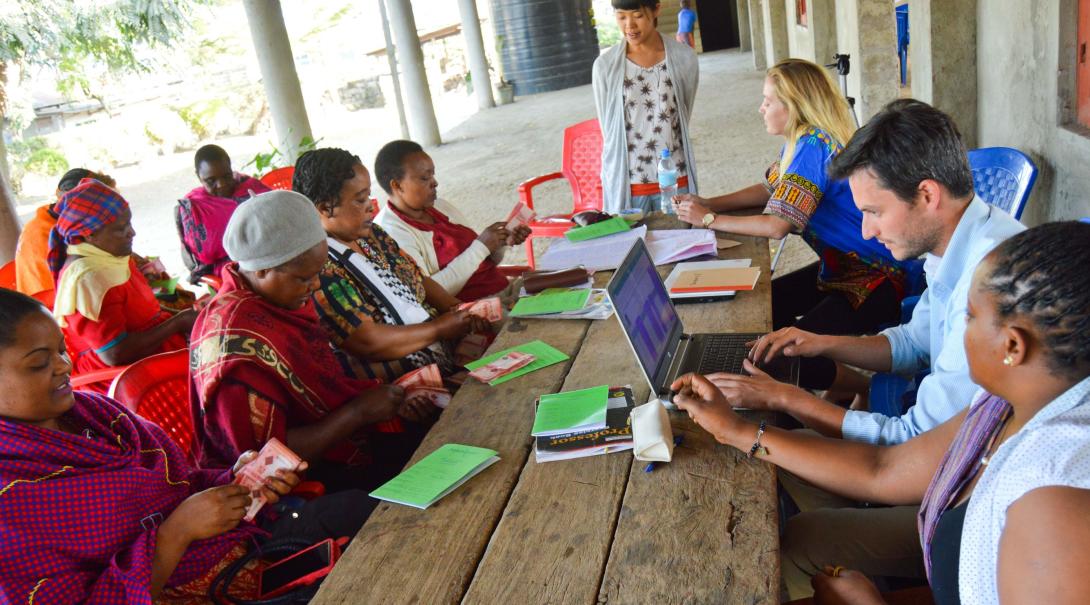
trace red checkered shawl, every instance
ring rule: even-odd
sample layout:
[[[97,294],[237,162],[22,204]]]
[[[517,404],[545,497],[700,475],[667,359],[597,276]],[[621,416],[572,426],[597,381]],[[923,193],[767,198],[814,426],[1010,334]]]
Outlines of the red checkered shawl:
[[[115,401],[97,394],[76,392],[74,408],[63,416],[86,433],[80,436],[0,418],[0,603],[152,603],[149,588],[158,525],[189,495],[229,481],[227,470],[196,470],[161,429],[131,414]],[[191,544],[166,585],[181,585],[202,576],[241,542],[261,531],[246,523],[231,532]]]

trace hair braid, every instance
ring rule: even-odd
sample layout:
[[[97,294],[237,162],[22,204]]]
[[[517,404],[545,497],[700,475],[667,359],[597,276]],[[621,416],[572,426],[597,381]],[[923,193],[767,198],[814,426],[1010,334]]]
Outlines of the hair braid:
[[[1085,270],[1090,261],[1090,224],[1071,221],[1045,224],[1023,232],[1003,242],[990,255],[994,263],[991,274],[984,279],[984,286],[997,297],[997,315],[1001,318],[1019,315],[1029,319],[1036,327],[1042,339],[1050,364],[1054,370],[1068,376],[1083,377],[1090,368],[1090,271]]]
[[[292,182],[292,189],[310,199],[317,206],[335,208],[339,202],[341,190],[345,182],[354,178],[354,167],[362,164],[358,156],[340,148],[322,148],[305,152],[297,159]]]

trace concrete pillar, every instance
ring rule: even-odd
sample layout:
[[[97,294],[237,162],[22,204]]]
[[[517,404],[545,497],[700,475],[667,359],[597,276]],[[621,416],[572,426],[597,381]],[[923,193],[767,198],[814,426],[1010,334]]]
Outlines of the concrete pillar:
[[[425,147],[432,147],[442,144],[424,66],[424,61],[410,0],[389,0],[390,19],[397,47],[397,57],[403,70],[409,128],[412,139]]]
[[[752,42],[750,28],[749,3],[745,0],[737,0],[736,6],[737,10],[737,20],[739,31],[739,38],[740,50],[744,52],[752,51]]]
[[[386,10],[386,0],[379,0],[378,4],[380,11],[386,48],[386,54],[390,71],[391,82],[400,124],[402,138],[406,140],[410,137],[405,113],[405,109],[401,89],[396,54],[396,48],[393,42]]]
[[[459,9],[462,22],[462,31],[465,42],[474,91],[481,109],[491,108],[495,106],[487,60],[484,48],[480,21],[475,0],[459,0]]]
[[[292,164],[300,153],[299,144],[304,138],[313,138],[282,12],[280,0],[243,0],[264,86],[278,140],[278,149]]]
[[[749,29],[751,40],[754,69],[759,71],[763,71],[767,69],[767,57],[766,42],[764,32],[763,5],[766,0],[746,0],[748,5],[749,23]]]
[[[837,46],[840,53],[848,53],[851,57],[851,69],[847,78],[848,94],[856,99],[856,110],[860,123],[864,123],[887,103],[897,98],[899,94],[899,70],[896,52],[896,29],[893,4],[887,0],[837,0],[836,9]]]
[[[762,0],[763,20],[766,55],[766,62],[769,67],[789,56],[785,2],[790,0]]]
[[[909,11],[911,42],[909,49],[911,68],[912,93],[914,97],[929,103],[950,115],[957,125],[967,146],[971,149],[977,145],[977,33],[975,25],[977,21],[977,0],[912,0]]]

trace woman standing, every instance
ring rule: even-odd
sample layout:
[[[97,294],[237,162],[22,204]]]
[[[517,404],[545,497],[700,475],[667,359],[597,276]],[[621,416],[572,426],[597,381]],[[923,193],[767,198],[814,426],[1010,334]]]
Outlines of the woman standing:
[[[706,199],[693,195],[677,196],[678,217],[694,225],[737,234],[781,239],[790,233],[799,233],[818,255],[819,262],[773,282],[773,320],[775,329],[792,325],[820,334],[853,335],[876,332],[883,324],[899,323],[901,299],[919,282],[922,266],[917,260],[898,262],[881,242],[862,238],[862,215],[855,205],[847,182],[830,180],[825,173],[829,164],[857,130],[847,104],[822,66],[800,59],[787,59],[768,69],[760,110],[768,133],[786,139],[779,158],[768,168],[763,182],[729,194]],[[764,207],[760,216],[730,216],[722,212]]]
[[[659,204],[658,163],[662,151],[668,149],[678,173],[678,192],[696,192],[696,170],[688,129],[699,78],[699,68],[696,56],[690,47],[658,34],[655,27],[661,6],[659,0],[611,0],[624,40],[601,55],[594,63],[592,84],[598,117],[603,137],[602,167],[603,209],[614,214],[622,209],[637,208],[647,211],[657,209]]]

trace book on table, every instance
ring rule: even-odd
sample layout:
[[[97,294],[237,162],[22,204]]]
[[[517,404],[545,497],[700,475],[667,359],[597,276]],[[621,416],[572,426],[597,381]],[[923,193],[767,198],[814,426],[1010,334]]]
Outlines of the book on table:
[[[498,452],[490,449],[452,443],[446,443],[369,494],[373,498],[424,509],[453,491],[471,478],[499,460]]]
[[[760,269],[756,267],[704,267],[694,267],[679,271],[668,287],[670,294],[677,294],[717,292],[730,292],[754,289],[760,275]]]
[[[535,451],[536,461],[540,463],[598,455],[633,449],[633,442],[630,415],[635,406],[633,393],[629,387],[614,387],[609,390],[606,414],[606,426],[602,429],[573,432],[535,438]]]
[[[606,423],[606,413],[609,391],[608,384],[589,388],[543,395],[539,397],[531,435],[535,437],[555,435],[577,431],[605,429]]]

